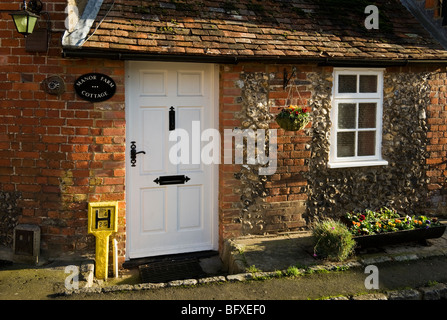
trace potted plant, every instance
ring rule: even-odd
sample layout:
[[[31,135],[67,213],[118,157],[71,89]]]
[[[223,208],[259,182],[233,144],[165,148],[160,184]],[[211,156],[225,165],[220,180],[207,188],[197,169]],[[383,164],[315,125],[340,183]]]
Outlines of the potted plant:
[[[366,210],[360,213],[347,213],[344,220],[358,245],[363,248],[370,247],[394,244],[412,241],[424,241],[428,239],[441,237],[445,231],[446,226],[441,224],[437,218],[431,218],[423,215],[417,216],[401,216],[395,211],[387,208],[383,208],[378,211]]]
[[[287,131],[297,131],[302,129],[309,123],[310,119],[309,109],[307,108],[295,105],[290,105],[290,106],[283,108],[280,112],[276,117],[276,121],[280,127]]]

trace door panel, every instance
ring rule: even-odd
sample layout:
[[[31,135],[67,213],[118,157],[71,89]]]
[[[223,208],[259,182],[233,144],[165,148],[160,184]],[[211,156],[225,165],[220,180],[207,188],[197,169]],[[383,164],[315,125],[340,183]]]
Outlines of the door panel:
[[[140,77],[141,81],[140,84],[140,94],[147,96],[166,96],[167,92],[167,70],[158,70],[160,71],[155,70],[151,71],[146,70],[140,72]]]
[[[137,145],[141,147],[147,154],[139,159],[143,164],[141,167],[142,173],[149,174],[154,174],[166,172],[166,162],[167,162],[165,150],[166,146],[165,142],[167,133],[166,125],[166,107],[162,108],[163,107],[142,107],[140,110],[141,127],[143,132],[141,138],[141,139]]]
[[[165,188],[149,188],[147,189],[141,189],[141,226],[142,228],[140,232],[145,233],[166,233],[166,192]]]
[[[188,134],[189,139],[188,140],[189,149],[187,153],[188,153],[188,161],[185,163],[180,163],[178,169],[180,173],[195,170],[201,170],[203,169],[201,165],[200,156],[201,143],[200,138],[202,123],[202,116],[203,110],[199,107],[183,107],[178,109],[178,128],[184,129]]]
[[[203,71],[178,71],[178,86],[177,88],[178,96],[203,96]]]
[[[202,228],[202,188],[201,184],[196,186],[179,186],[178,189],[178,230],[181,231],[185,230],[198,229]]]

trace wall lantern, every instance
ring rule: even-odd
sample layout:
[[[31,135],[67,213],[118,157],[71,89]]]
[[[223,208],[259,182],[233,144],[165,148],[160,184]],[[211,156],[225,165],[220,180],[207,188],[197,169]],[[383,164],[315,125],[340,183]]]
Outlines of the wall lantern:
[[[40,16],[39,15],[42,9],[42,5],[41,1],[37,0],[30,0],[27,5],[26,0],[24,0],[22,6],[22,10],[11,12],[10,14],[12,17],[17,31],[26,37],[33,32],[35,26]]]
[[[18,32],[25,36],[26,40],[26,46],[25,50],[28,52],[48,52],[49,44],[51,37],[51,24],[50,17],[48,12],[42,12],[43,5],[40,0],[29,0],[28,3],[24,0],[23,1],[22,6],[22,10],[16,11],[10,13],[13,19],[16,28]],[[38,23],[41,13],[46,15],[47,28],[35,28]]]

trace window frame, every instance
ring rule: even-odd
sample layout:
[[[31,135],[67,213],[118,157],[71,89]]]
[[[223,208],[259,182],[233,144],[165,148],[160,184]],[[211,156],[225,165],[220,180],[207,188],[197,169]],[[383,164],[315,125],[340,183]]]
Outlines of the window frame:
[[[382,158],[382,125],[383,103],[383,75],[384,69],[374,68],[334,68],[333,75],[333,82],[332,103],[330,115],[331,119],[330,148],[328,168],[333,168],[356,167],[369,166],[388,165],[388,162]],[[372,131],[372,128],[358,128],[359,107],[359,103],[376,103],[375,151],[374,155],[366,156],[358,156],[358,132],[367,131]],[[354,129],[338,129],[339,103],[350,103],[356,105],[356,120]],[[355,132],[354,152],[354,156],[350,157],[338,157],[337,134],[340,132]],[[338,75],[356,75],[357,79],[357,93],[338,93],[339,86]],[[359,93],[360,85],[360,75],[377,75],[377,92],[371,93]]]

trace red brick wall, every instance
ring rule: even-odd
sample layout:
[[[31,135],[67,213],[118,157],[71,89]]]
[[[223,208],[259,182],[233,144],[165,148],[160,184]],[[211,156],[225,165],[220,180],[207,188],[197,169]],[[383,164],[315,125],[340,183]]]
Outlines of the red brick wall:
[[[310,150],[306,147],[310,142],[310,135],[306,130],[292,131],[286,131],[273,122],[270,128],[277,129],[278,145],[278,168],[267,184],[269,195],[266,201],[275,202],[301,200],[307,200],[306,190],[307,180],[303,174],[308,171],[308,165],[306,159],[310,158]],[[320,72],[321,68],[308,65],[297,66],[296,77],[292,78],[285,91],[283,87],[284,69],[286,69],[288,76],[291,77],[292,71],[292,67],[288,65],[274,65],[269,67],[268,72],[275,77],[271,81],[270,92],[269,96],[276,107],[271,112],[277,114],[281,108],[290,104],[298,104],[302,106],[309,106],[308,101],[312,94],[312,87],[307,78],[307,72]],[[289,93],[290,85],[297,81],[302,81],[302,84],[297,84]],[[306,128],[312,127],[309,123]]]
[[[427,174],[428,179],[429,201],[430,211],[435,214],[447,216],[447,73],[445,69],[437,74],[430,80],[431,90],[430,95],[431,99],[431,103],[427,109],[428,117],[427,121],[429,129],[427,136],[429,143],[427,150],[428,156],[426,160],[429,167]]]
[[[240,214],[240,193],[237,192],[241,185],[240,181],[235,178],[234,174],[240,171],[241,166],[234,164],[222,164],[219,167],[219,197],[218,201],[219,205],[219,241],[223,238],[233,238],[241,235],[241,225],[239,220]],[[233,129],[241,126],[241,121],[235,119],[235,114],[242,108],[237,99],[241,96],[241,90],[236,86],[236,82],[240,79],[241,66],[221,66],[220,70],[219,87],[219,126],[222,137],[225,129]],[[222,158],[225,151],[223,138],[221,142]]]
[[[48,1],[44,2],[44,10],[50,12],[53,33],[48,53],[31,53],[25,51],[25,38],[17,33],[8,12],[1,11],[0,22],[0,71],[0,191],[21,193],[20,207],[23,211],[17,222],[36,224],[41,227],[42,249],[50,252],[67,253],[73,252],[82,253],[94,248],[94,237],[87,234],[87,206],[89,201],[119,201],[119,238],[125,238],[125,193],[124,189],[125,167],[124,63],[99,59],[61,59],[61,39],[64,26],[66,1]],[[101,103],[92,103],[80,99],[74,91],[73,85],[76,78],[90,72],[104,73],[113,78],[118,86],[114,98]],[[66,92],[60,96],[50,95],[41,90],[41,84],[44,79],[56,75],[65,80]],[[1,0],[0,10],[18,10],[21,2]],[[124,242],[120,241],[120,255],[124,257]]]
[[[434,18],[438,18],[440,16],[442,4],[441,4],[440,0],[425,0],[425,6],[424,4],[425,9],[429,10],[433,10],[433,16]]]

